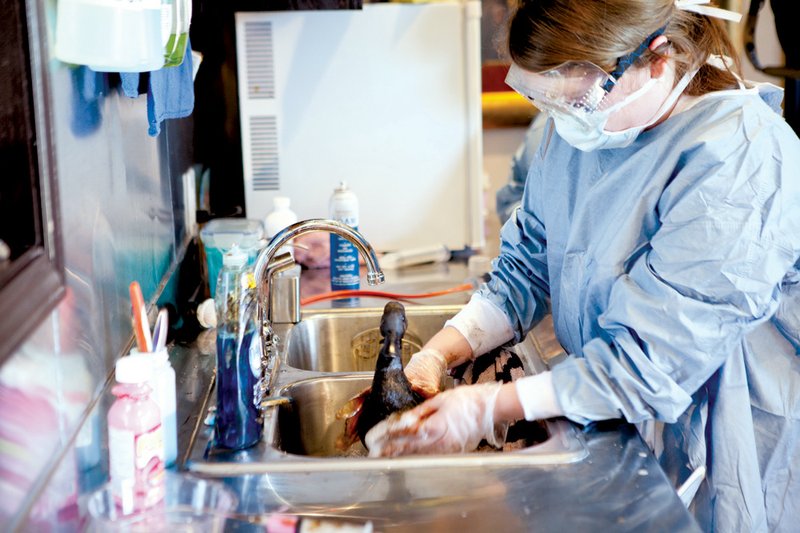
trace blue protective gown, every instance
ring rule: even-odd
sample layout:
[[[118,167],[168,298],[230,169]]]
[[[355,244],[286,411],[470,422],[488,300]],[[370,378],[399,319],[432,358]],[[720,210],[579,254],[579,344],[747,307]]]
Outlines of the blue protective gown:
[[[570,357],[552,369],[556,396],[567,417],[579,423],[622,417],[633,423],[651,420],[664,421],[659,460],[676,483],[701,464],[708,468],[707,477],[691,505],[702,527],[717,531],[795,531],[800,520],[800,338],[800,141],[774,108],[781,98],[779,89],[763,85],[758,89],[714,93],[700,98],[695,105],[642,134],[628,148],[582,152],[565,143],[550,126],[530,169],[520,210],[502,228],[501,249],[492,280],[482,293],[505,312],[519,341],[551,309],[557,336]]]
[[[526,131],[523,141],[512,156],[509,175],[507,183],[496,192],[496,211],[502,225],[504,224],[521,204],[521,199],[530,166],[540,144],[547,122],[545,113],[538,113],[534,118]]]

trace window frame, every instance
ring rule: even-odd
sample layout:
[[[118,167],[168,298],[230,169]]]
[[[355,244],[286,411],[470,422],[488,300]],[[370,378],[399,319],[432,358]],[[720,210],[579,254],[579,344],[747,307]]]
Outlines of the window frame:
[[[51,114],[47,96],[50,91],[43,37],[46,33],[39,0],[5,2],[0,10],[6,30],[17,24],[23,61],[19,63],[27,76],[27,96],[31,105],[28,132],[32,137],[32,147],[28,157],[29,177],[34,203],[39,205],[36,215],[36,242],[6,266],[0,291],[0,364],[16,350],[55,308],[66,292],[59,220],[58,197]]]

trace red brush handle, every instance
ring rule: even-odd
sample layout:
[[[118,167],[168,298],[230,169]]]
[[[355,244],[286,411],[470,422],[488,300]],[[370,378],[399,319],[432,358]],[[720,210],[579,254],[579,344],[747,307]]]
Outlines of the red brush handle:
[[[137,346],[140,352],[147,353],[152,351],[152,343],[144,301],[140,285],[137,281],[132,281],[129,286],[129,291],[132,305],[133,327],[136,339]]]

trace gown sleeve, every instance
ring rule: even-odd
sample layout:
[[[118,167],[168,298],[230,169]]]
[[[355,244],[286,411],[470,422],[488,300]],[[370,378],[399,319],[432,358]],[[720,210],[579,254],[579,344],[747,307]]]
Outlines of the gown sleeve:
[[[533,185],[529,178],[523,198],[523,205],[515,211],[501,229],[500,242],[500,253],[493,265],[490,281],[480,289],[479,295],[505,313],[512,330],[514,343],[520,342],[525,336],[545,315],[549,310],[549,283],[545,229],[543,223],[538,219],[529,205],[531,195],[528,189]],[[530,172],[536,172],[536,164]]]

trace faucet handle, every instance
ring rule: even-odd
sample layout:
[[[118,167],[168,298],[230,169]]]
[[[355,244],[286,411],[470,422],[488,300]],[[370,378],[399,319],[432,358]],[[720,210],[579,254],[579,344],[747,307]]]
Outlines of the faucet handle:
[[[286,305],[280,305],[282,300],[291,299],[296,296],[297,303],[287,307],[296,307],[298,318],[295,323],[300,321],[300,266],[296,264],[290,252],[279,252],[267,263],[264,275],[267,282],[261,285],[258,297],[262,305],[259,306],[259,321],[263,323],[264,318],[268,323],[281,322],[286,322],[286,320],[275,320],[274,314],[276,309],[286,309]],[[269,286],[281,279],[281,274],[290,270],[294,273],[286,277],[283,284],[284,290],[279,290],[274,287],[270,291]],[[256,285],[261,281],[256,276]],[[276,296],[274,292],[280,292],[281,296]],[[287,317],[284,313],[280,318]]]
[[[272,318],[272,324],[287,323],[295,324],[299,322],[301,318],[300,305],[300,277],[301,269],[300,265],[295,264],[288,268],[279,270],[273,274],[272,288],[269,295]]]

